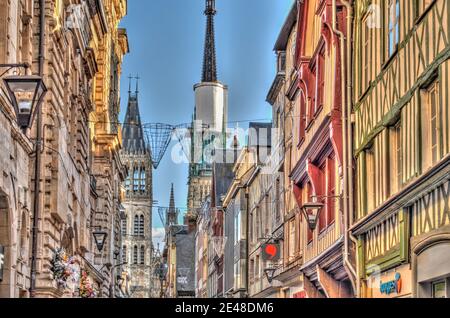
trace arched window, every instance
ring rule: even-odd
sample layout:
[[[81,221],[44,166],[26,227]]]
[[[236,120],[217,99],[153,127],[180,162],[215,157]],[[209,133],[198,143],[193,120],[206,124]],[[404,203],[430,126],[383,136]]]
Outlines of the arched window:
[[[134,246],[133,257],[133,264],[136,264],[134,265],[138,264],[138,249],[137,245]]]
[[[301,143],[305,137],[306,123],[307,116],[306,111],[306,106],[307,102],[305,96],[305,95],[302,91],[300,94],[300,100],[299,117],[300,115],[299,121],[300,119],[299,128],[299,143]]]
[[[145,220],[143,215],[140,216],[139,229],[139,234],[140,236],[144,236],[145,232],[144,234],[144,228]]]
[[[145,264],[145,249],[144,245],[141,246],[140,257],[140,264],[143,265]]]
[[[136,192],[139,190],[139,168],[135,167],[134,169],[133,178],[133,191]]]
[[[135,236],[139,235],[139,216],[137,215],[135,215],[134,220],[134,228],[133,233]]]
[[[125,220],[122,220],[122,235],[127,235],[127,219],[123,219]]]
[[[122,262],[125,263],[127,262],[127,248],[124,244],[122,251]]]
[[[143,167],[141,168],[140,177],[140,190],[141,192],[145,192],[146,188],[146,172],[145,167]]]

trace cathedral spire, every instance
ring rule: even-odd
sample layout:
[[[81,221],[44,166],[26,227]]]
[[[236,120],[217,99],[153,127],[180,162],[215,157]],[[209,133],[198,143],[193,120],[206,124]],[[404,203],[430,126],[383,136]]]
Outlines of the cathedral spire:
[[[146,153],[147,150],[146,147],[140,114],[138,102],[138,86],[136,86],[136,90],[135,94],[131,93],[131,75],[130,80],[129,95],[128,104],[126,112],[125,119],[123,126],[122,140],[123,144],[123,150],[128,153],[132,153],[136,154],[141,153]]]
[[[171,187],[170,199],[169,208],[172,212],[173,211],[175,210],[175,206],[174,191],[174,185],[172,182]]]
[[[175,204],[174,189],[174,185],[172,182],[171,186],[171,190],[170,197],[169,209],[167,211],[167,216],[166,218],[167,226],[172,225],[176,225],[177,223],[177,218],[178,212],[176,209]]]
[[[215,42],[214,21],[214,17],[216,14],[215,4],[215,0],[206,0],[206,8],[204,12],[207,17],[207,22],[205,40],[204,54],[203,67],[202,78],[202,82],[217,82],[217,72],[216,57]]]

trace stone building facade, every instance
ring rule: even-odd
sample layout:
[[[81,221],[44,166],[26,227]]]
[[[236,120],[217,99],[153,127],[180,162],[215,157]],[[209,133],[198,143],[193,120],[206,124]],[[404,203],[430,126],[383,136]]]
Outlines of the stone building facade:
[[[122,247],[122,262],[127,263],[124,268],[131,279],[130,284],[130,295],[134,298],[151,298],[151,291],[152,237],[152,173],[151,156],[150,151],[146,144],[139,111],[137,88],[135,93],[129,92],[129,101],[125,119],[123,135],[123,148],[121,154],[121,158],[128,170],[128,174],[125,183],[125,189],[126,193],[124,203],[125,213],[125,217],[122,221],[122,234],[123,238]]]
[[[37,297],[82,297],[80,276],[85,276],[97,297],[109,296],[112,282],[110,269],[115,262],[115,250],[120,248],[117,221],[120,215],[121,195],[120,185],[125,171],[118,155],[120,147],[120,128],[117,122],[120,89],[119,85],[120,67],[123,57],[128,51],[128,43],[125,30],[118,29],[118,23],[126,13],[127,0],[93,1],[73,1],[51,0],[40,1],[25,0],[21,1],[2,1],[0,12],[0,63],[27,63],[31,65],[30,74],[41,74],[48,90],[41,108],[42,127],[35,125],[24,133],[18,130],[14,114],[2,88],[1,94],[2,148],[3,175],[0,188],[2,240],[0,244],[5,247],[7,261],[1,283],[1,295],[8,297],[30,297],[30,257],[36,259],[35,287],[31,295]],[[52,262],[60,249],[64,249],[76,273],[75,283],[64,286],[57,283]],[[38,129],[42,129],[42,141],[40,150],[41,164],[38,168],[40,172],[40,192],[35,196],[34,166],[36,154],[32,152]],[[92,233],[97,229],[107,232],[107,239],[102,252],[98,251]],[[36,250],[32,248],[32,234],[34,196],[40,208],[37,215]],[[42,60],[38,53],[42,38]],[[40,25],[41,17],[44,24]]]

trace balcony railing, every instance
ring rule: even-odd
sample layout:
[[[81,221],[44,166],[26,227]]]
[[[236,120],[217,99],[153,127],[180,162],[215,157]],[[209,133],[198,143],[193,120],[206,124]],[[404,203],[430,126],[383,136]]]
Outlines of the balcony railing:
[[[305,262],[306,262],[318,256],[331,246],[340,238],[341,234],[340,227],[334,223],[327,228],[324,232],[315,237],[313,241],[306,246],[305,251]]]

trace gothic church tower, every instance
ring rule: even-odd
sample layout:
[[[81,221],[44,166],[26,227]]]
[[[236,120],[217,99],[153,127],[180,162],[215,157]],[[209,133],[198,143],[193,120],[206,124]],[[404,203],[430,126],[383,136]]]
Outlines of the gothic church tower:
[[[194,86],[195,98],[195,107],[193,121],[193,134],[191,150],[191,162],[189,170],[188,193],[188,211],[187,215],[189,219],[195,220],[197,216],[199,208],[206,197],[210,193],[212,178],[212,157],[214,156],[213,149],[224,148],[226,135],[227,123],[228,101],[228,87],[220,82],[217,77],[217,67],[215,42],[214,19],[217,12],[215,8],[215,0],[206,0],[206,7],[204,13],[207,17],[202,76],[201,82]]]
[[[122,260],[127,263],[125,270],[130,278],[129,290],[132,298],[151,298],[151,272],[152,240],[152,175],[151,154],[149,149],[146,144],[139,111],[138,98],[138,84],[137,82],[135,94],[131,92],[131,84],[130,82],[129,99],[123,129],[123,149],[121,155],[121,159],[128,170],[128,174],[125,184],[126,194],[124,204],[126,219],[122,221]]]

